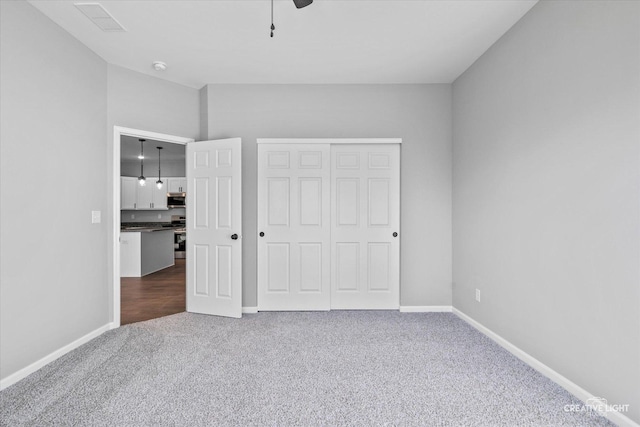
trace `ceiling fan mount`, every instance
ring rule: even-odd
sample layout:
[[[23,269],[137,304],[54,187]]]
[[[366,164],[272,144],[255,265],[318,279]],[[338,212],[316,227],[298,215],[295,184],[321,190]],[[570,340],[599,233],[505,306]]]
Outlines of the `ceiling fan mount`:
[[[298,9],[303,8],[309,5],[314,1],[312,0],[293,0],[293,1],[295,5]]]
[[[294,4],[295,4],[296,8],[300,9],[305,7],[313,3],[313,0],[293,0]],[[271,20],[270,33],[270,37],[274,38],[274,34],[275,26],[273,22],[273,0],[271,0]]]

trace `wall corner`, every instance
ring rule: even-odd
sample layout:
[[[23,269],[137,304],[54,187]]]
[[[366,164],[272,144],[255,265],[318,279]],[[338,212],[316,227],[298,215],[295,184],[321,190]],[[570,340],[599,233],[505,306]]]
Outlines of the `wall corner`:
[[[209,140],[209,125],[208,108],[208,85],[204,85],[199,91],[199,111],[200,129],[199,140]]]

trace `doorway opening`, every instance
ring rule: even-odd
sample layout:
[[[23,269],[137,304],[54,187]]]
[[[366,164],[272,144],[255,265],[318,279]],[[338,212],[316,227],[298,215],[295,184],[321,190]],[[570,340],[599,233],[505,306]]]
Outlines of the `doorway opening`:
[[[186,296],[185,292],[186,280],[186,259],[182,259],[175,259],[174,265],[142,277],[121,277],[121,325],[154,319],[186,311]]]
[[[186,206],[169,205],[169,201],[181,200],[177,193],[182,193],[182,200],[187,200],[186,193],[184,148],[194,139],[141,130],[114,126],[113,187],[113,264],[112,321],[115,326],[164,316],[185,310],[185,284],[184,231]],[[138,176],[146,176],[144,187],[139,184]]]

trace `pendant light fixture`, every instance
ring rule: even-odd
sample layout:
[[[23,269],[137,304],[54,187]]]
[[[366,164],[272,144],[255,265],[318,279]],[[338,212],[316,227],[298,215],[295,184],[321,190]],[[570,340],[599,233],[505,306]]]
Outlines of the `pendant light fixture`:
[[[161,150],[164,148],[159,146],[155,148],[159,149],[158,150],[158,179],[156,182],[157,187],[158,189],[162,189],[163,183],[161,179],[161,160],[160,156],[161,154]]]
[[[141,147],[140,154],[139,158],[140,158],[141,163],[140,164],[140,168],[141,172],[139,177],[138,178],[138,179],[140,186],[144,186],[146,183],[146,178],[144,177],[143,168],[143,162],[144,158],[143,149],[143,143],[147,140],[143,139],[139,139]]]

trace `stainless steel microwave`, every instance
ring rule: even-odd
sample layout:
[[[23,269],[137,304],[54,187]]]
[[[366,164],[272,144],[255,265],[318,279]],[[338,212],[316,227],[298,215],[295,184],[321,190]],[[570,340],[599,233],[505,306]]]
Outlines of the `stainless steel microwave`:
[[[186,205],[186,193],[167,193],[167,207],[170,208],[184,208]]]

